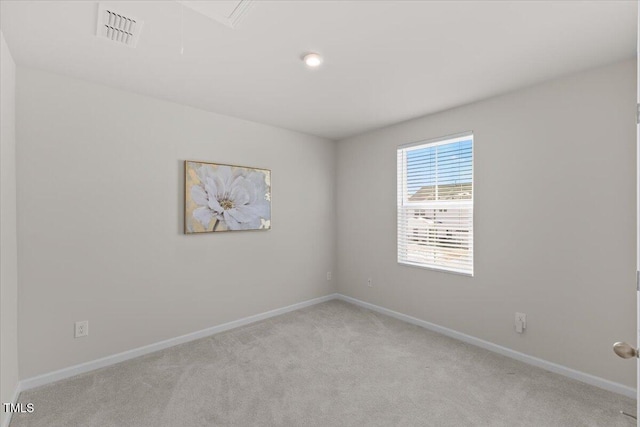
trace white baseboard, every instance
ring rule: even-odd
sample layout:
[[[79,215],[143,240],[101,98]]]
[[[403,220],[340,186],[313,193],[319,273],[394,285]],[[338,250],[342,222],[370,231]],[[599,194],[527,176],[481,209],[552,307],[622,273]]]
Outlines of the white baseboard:
[[[14,404],[20,392],[124,361],[177,345],[209,336],[225,331],[327,301],[337,299],[354,304],[459,340],[555,373],[610,391],[635,399],[636,395],[636,389],[630,387],[519,352],[457,331],[382,307],[340,294],[334,293],[281,308],[247,317],[188,334],[80,364],[20,381],[14,397]],[[4,427],[8,427],[9,421],[5,421]]]
[[[523,362],[585,383],[613,392],[635,399],[636,399],[636,389],[564,366],[522,353],[484,340],[438,325],[376,305],[369,303],[347,296],[338,293],[336,298],[389,316],[424,328],[485,349]]]
[[[51,372],[23,380],[19,383],[19,389],[23,391],[37,387],[111,365],[184,343],[192,341],[269,318],[317,304],[337,298],[337,294],[330,294],[325,296],[309,300],[266,312],[254,315],[205,329],[134,349]]]
[[[21,385],[22,384],[18,383],[15,388],[13,397],[12,398],[10,403],[11,403],[16,404],[21,391]],[[2,427],[9,427],[13,413],[11,412],[6,412],[7,415],[3,423],[2,422]],[[0,410],[4,411],[4,408],[0,408]],[[3,403],[8,403],[10,402],[0,402]]]

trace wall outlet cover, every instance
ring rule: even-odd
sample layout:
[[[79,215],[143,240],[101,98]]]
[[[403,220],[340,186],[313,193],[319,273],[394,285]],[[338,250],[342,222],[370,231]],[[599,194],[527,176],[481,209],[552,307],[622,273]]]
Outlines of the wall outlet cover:
[[[517,333],[523,333],[524,329],[526,329],[526,314],[524,313],[517,313],[519,312],[515,313],[515,328]]]
[[[79,321],[75,322],[75,332],[74,337],[77,338],[85,336],[87,336],[89,332],[88,330],[89,326],[88,324],[88,320],[84,320],[86,321]]]

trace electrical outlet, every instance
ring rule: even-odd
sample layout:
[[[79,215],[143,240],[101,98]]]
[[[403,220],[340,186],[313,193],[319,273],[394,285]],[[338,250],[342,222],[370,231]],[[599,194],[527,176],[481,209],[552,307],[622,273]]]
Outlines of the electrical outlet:
[[[368,278],[367,281],[367,286],[369,287],[373,287],[372,279],[370,278]]]
[[[89,332],[88,327],[89,329],[89,325],[88,320],[84,320],[86,321],[79,321],[75,322],[75,338],[84,337],[82,336],[87,336]]]
[[[517,333],[523,333],[526,328],[526,314],[524,313],[515,313],[515,328]]]
[[[329,271],[326,273],[326,277],[327,281],[331,281],[332,279],[332,273],[333,272]]]

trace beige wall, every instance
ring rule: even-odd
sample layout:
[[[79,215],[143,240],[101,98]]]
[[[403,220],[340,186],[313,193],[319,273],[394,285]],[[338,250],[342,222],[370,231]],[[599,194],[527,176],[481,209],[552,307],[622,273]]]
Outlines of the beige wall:
[[[335,142],[211,113],[31,69],[19,67],[17,88],[19,255],[20,291],[19,316],[21,378],[26,378],[334,292],[334,282],[326,281],[326,272],[334,269],[335,193]],[[183,235],[183,162],[188,159],[270,168],[272,172],[272,227],[271,231],[189,235]],[[88,319],[90,336],[74,340],[73,321]]]
[[[635,340],[635,137],[636,61],[628,61],[549,82],[517,92],[374,131],[338,143],[337,236],[339,292],[547,360],[620,383],[635,387],[635,363],[617,358],[610,349],[616,340]],[[471,278],[396,264],[396,146],[402,144],[466,131],[474,131],[475,181],[475,277]],[[528,328],[522,336],[515,333],[513,326],[515,311],[527,313]],[[366,287],[367,276],[373,279],[374,288]]]
[[[0,218],[0,384],[0,403],[11,402],[18,386],[17,308],[17,254],[16,225],[16,150],[15,121],[15,64],[4,38],[0,31]],[[0,425],[4,425],[7,414],[0,407]]]

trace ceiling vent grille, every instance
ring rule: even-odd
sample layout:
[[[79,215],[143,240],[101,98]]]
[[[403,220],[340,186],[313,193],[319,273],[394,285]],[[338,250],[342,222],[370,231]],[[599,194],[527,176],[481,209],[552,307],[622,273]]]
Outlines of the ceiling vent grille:
[[[98,8],[97,31],[96,35],[101,38],[105,38],[124,45],[134,48],[136,47],[143,25],[143,21],[129,15],[125,15],[99,3]]]

